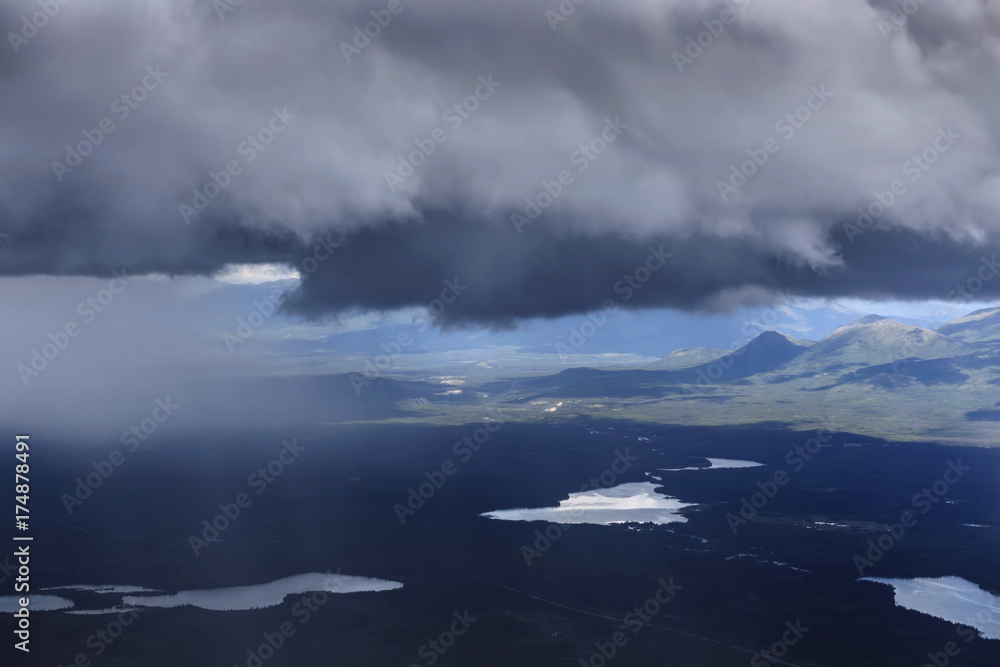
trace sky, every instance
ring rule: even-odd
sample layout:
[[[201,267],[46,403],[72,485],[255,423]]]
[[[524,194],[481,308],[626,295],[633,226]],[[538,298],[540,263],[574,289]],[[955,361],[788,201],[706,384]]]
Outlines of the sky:
[[[353,308],[389,309],[424,305],[451,280],[468,287],[460,299],[437,316],[444,323],[503,328],[527,318],[577,314],[630,294],[627,307],[724,310],[790,287],[803,296],[883,300],[962,299],[960,284],[984,302],[998,298],[1000,281],[975,279],[992,273],[998,228],[998,122],[1000,2],[977,0],[919,4],[909,16],[884,3],[857,0],[588,3],[562,7],[556,2],[453,3],[377,2],[244,2],[237,5],[175,1],[68,3],[36,28],[30,3],[4,3],[0,23],[8,41],[0,61],[2,275],[106,275],[126,265],[134,274],[211,275],[233,264],[275,263],[313,269],[285,308],[314,318]],[[618,283],[629,275],[641,290]]]

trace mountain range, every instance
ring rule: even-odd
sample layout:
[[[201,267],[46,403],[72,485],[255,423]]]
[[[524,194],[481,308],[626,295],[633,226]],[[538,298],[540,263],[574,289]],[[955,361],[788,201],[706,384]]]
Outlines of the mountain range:
[[[731,424],[765,422],[809,428],[833,422],[848,430],[882,437],[955,439],[996,445],[1000,404],[1000,307],[977,311],[932,330],[872,314],[838,327],[818,341],[801,340],[776,331],[765,331],[737,349],[707,348],[681,348],[648,365],[616,368],[571,368],[552,374],[497,376],[490,379],[452,378],[449,382],[465,382],[462,395],[443,395],[438,384],[418,409],[424,416],[465,405],[470,414],[481,414],[484,406],[515,410],[525,419],[586,419],[604,415],[644,422],[698,424]]]
[[[887,364],[900,372],[917,363],[930,360],[952,359],[959,363],[970,358],[990,357],[990,352],[1000,351],[1000,307],[978,311],[944,325],[935,331],[876,315],[869,315],[837,328],[819,341],[800,340],[772,330],[761,333],[744,346],[734,351],[703,348],[678,350],[665,356],[662,361],[647,365],[652,370],[666,369],[710,376],[720,365],[726,368],[725,379],[732,380],[778,372],[788,375],[829,373],[844,374],[868,368],[880,368]],[[772,378],[762,377],[765,382]]]
[[[253,404],[253,413],[262,423],[284,409],[307,421],[468,424],[510,413],[517,421],[584,422],[605,418],[643,423],[698,425],[735,425],[761,422],[797,429],[829,428],[832,423],[843,430],[880,438],[949,440],[996,446],[1000,419],[1000,307],[968,314],[932,330],[872,314],[838,326],[817,341],[802,340],[777,331],[764,331],[736,349],[687,347],[674,350],[652,363],[617,366],[559,368],[551,361],[537,370],[478,361],[417,368],[400,366],[385,353],[388,366],[350,372],[317,372],[307,375],[262,376],[202,382],[201,398],[188,408],[189,412],[203,411],[217,419],[231,413],[248,427],[245,406]]]

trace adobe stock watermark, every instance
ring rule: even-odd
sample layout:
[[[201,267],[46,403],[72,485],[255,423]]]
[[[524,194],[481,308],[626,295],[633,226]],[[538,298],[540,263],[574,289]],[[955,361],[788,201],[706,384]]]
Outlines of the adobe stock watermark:
[[[929,1],[927,0],[902,0],[902,2],[897,2],[893,3],[889,11],[889,21],[879,17],[876,24],[882,35],[885,41],[889,41],[891,36],[897,33],[901,33],[911,17],[924,5]]]
[[[798,619],[794,622],[786,621],[785,630],[780,638],[773,643],[767,648],[760,651],[750,661],[751,667],[766,667],[783,662],[783,658],[788,654],[790,648],[798,644],[810,628],[802,625],[802,621]]]
[[[623,450],[616,450],[614,459],[609,467],[580,487],[579,492],[584,493],[588,491],[613,487],[617,482],[619,477],[625,474],[639,458],[630,454],[630,447]],[[532,545],[524,544],[520,547],[520,552],[528,567],[532,567],[532,561],[540,557],[550,549],[562,536],[569,528],[571,524],[549,523],[544,532],[540,529],[535,530],[535,540]]]
[[[563,358],[576,352],[606,324],[610,315],[618,310],[619,302],[615,299],[608,299],[602,304],[602,308],[586,313],[586,319],[577,327],[572,325],[569,330],[568,346],[557,340],[556,347],[557,353]],[[662,269],[668,259],[672,258],[673,254],[665,252],[662,244],[657,248],[650,245],[648,255],[644,263],[639,265],[631,272],[624,275],[613,287],[614,292],[620,295],[623,303],[628,302],[652,277],[658,271]]]
[[[757,335],[773,328],[780,318],[779,309],[783,306],[794,304],[795,299],[789,287],[782,292],[778,292],[771,304],[760,315],[758,320],[745,320],[741,327],[740,334],[744,337],[743,341],[734,341],[729,345],[732,352],[708,364],[707,368],[699,368],[696,374],[695,385],[684,385],[685,396],[702,396],[706,394],[702,389],[719,382],[734,364],[736,360],[745,352],[745,345]]]
[[[312,249],[310,253],[300,261],[298,269],[303,281],[307,279],[318,269],[319,265],[328,260],[338,248],[342,247],[342,242],[332,240],[331,235],[328,234],[324,237],[318,237],[311,247]]]
[[[28,15],[22,16],[20,30],[16,32],[8,32],[7,36],[15,55],[19,53],[20,49],[36,36],[41,29],[48,25],[51,20],[61,12],[62,8],[69,4],[71,0],[38,0],[37,4],[41,10]]]
[[[243,4],[244,0],[213,0],[212,5],[220,22],[224,22],[227,14],[234,12]]]
[[[849,242],[853,245],[856,239],[875,226],[878,221],[903,197],[909,192],[909,187],[903,179],[894,179],[885,191],[875,190],[873,200],[866,206],[857,206],[858,216],[856,222],[844,222],[843,229]],[[935,139],[918,154],[914,155],[902,164],[901,171],[911,184],[917,183],[962,136],[950,125],[946,128],[939,128]]]
[[[887,532],[876,539],[868,539],[867,544],[868,548],[864,554],[856,554],[852,560],[860,576],[864,576],[865,570],[875,565],[904,537],[908,529],[913,528],[919,520],[912,509],[906,509],[900,515],[898,523],[883,525]],[[939,502],[972,468],[962,464],[961,459],[956,462],[948,461],[948,466],[942,474],[941,478],[924,488],[911,499],[911,505],[914,510],[919,509],[921,515],[927,514],[935,504]]]
[[[381,343],[380,346],[384,353],[366,361],[363,373],[351,373],[348,377],[356,395],[360,395],[363,389],[371,385],[372,380],[382,377],[382,374],[394,364],[396,360],[415,340],[408,332],[404,331],[399,333],[391,343]],[[443,288],[438,298],[431,300],[427,307],[429,317],[423,316],[417,319],[417,328],[419,334],[425,331],[432,323],[431,317],[439,316],[451,304],[455,302],[468,287],[460,282],[458,276],[451,280],[445,279]]]
[[[966,303],[971,302],[984,286],[1000,273],[1000,266],[997,262],[997,257],[995,253],[990,257],[982,256],[979,268],[970,275],[964,282],[956,283],[955,288],[947,293],[944,298],[948,302],[959,296]],[[902,365],[915,356],[918,350],[933,341],[933,338],[920,338],[915,341],[908,336],[900,351],[902,358],[895,360],[892,365],[893,373],[898,373]],[[923,328],[935,330],[953,319],[952,315],[944,310],[938,310],[934,315],[931,323]]]
[[[246,492],[239,492],[231,503],[221,503],[217,506],[221,512],[213,517],[202,521],[203,528],[200,537],[194,534],[189,535],[188,541],[196,557],[212,544],[221,541],[220,537],[241,515],[253,503],[253,498]],[[286,468],[296,462],[306,448],[297,444],[297,438],[290,442],[284,441],[278,456],[249,475],[246,481],[246,486],[258,496],[262,494],[285,472]]]
[[[394,170],[385,170],[384,177],[391,192],[395,192],[397,187],[404,184],[436,151],[438,146],[445,143],[453,133],[457,132],[468,119],[480,108],[481,104],[490,98],[503,83],[495,81],[491,72],[489,75],[477,77],[479,84],[472,93],[450,107],[442,114],[442,121],[448,125],[450,132],[442,127],[436,127],[427,136],[413,140],[416,149],[406,154],[399,154],[397,166]]]
[[[941,651],[935,652],[928,652],[928,661],[921,667],[948,667],[952,662],[952,658],[956,658],[961,654],[963,646],[951,639],[946,643]],[[976,639],[978,632],[974,627],[958,624],[955,629],[957,636],[967,645]],[[993,609],[991,602],[990,611],[982,610],[977,613],[977,618],[982,622],[992,622],[992,611],[1000,611],[1000,609]],[[998,595],[996,591],[991,591],[991,595]]]
[[[72,339],[78,337],[83,330],[82,325],[75,320],[70,320],[56,333],[49,332],[47,336],[50,342],[43,344],[40,350],[32,347],[31,357],[27,365],[19,364],[16,369],[24,385],[28,386],[30,380],[37,377],[66,350]],[[78,304],[76,314],[83,319],[83,325],[90,324],[111,305],[117,295],[124,291],[132,278],[126,278],[126,270],[124,266],[121,271],[112,271],[113,278],[109,281],[107,286]]]
[[[771,157],[781,150],[783,142],[791,140],[800,129],[813,118],[815,113],[822,109],[835,94],[827,89],[824,83],[818,87],[810,86],[810,93],[802,104],[793,111],[786,114],[777,120],[774,126],[775,131],[779,133],[781,140],[772,136],[764,140],[760,146],[750,148],[745,151],[749,158],[740,163],[731,165],[730,173],[728,181],[717,180],[716,184],[721,200],[725,203],[752,179]]]
[[[726,30],[726,26],[730,25],[736,21],[737,13],[745,10],[751,5],[751,0],[731,0],[737,9],[727,8],[723,9],[717,18],[707,19],[702,22],[706,29],[693,36],[687,36],[687,45],[683,53],[678,51],[673,52],[672,57],[679,73],[683,74],[685,68],[691,65],[705,53]]]
[[[388,0],[385,9],[374,9],[369,12],[374,20],[369,21],[362,26],[354,26],[352,43],[341,41],[339,45],[347,63],[351,63],[353,57],[361,54],[364,49],[371,45],[372,41],[380,35],[383,29],[387,28],[395,16],[403,11],[410,0],[405,5],[403,0]]]
[[[400,525],[405,525],[406,520],[422,508],[446,484],[447,480],[458,472],[460,466],[450,458],[443,460],[438,468],[425,471],[423,476],[426,480],[417,485],[409,487],[405,504],[397,503],[392,506]],[[459,459],[459,463],[466,463],[487,444],[493,434],[500,430],[504,424],[510,421],[511,416],[497,409],[496,420],[486,421],[482,426],[475,429],[471,434],[467,434],[453,444],[452,453]]]
[[[823,426],[803,444],[797,445],[786,453],[784,461],[791,469],[791,473],[782,468],[774,472],[770,478],[756,483],[758,490],[747,497],[740,497],[740,506],[738,514],[727,512],[726,521],[735,536],[739,529],[755,519],[761,510],[777,495],[779,491],[791,481],[791,474],[800,472],[832,439],[836,426],[829,417],[824,417],[822,421]]]
[[[567,21],[575,12],[578,7],[586,3],[588,0],[560,0],[555,9],[550,9],[545,11],[544,15],[552,31],[555,32],[559,24]]]
[[[226,330],[223,334],[223,339],[230,353],[235,353],[237,347],[248,341],[261,326],[279,310],[281,305],[287,294],[283,288],[275,288],[271,293],[260,300],[253,300],[253,307],[248,314],[237,318],[237,325],[233,334]]]
[[[248,647],[245,652],[246,658],[241,665],[236,662],[233,667],[263,667],[264,663],[272,659],[296,633],[298,628],[290,621],[284,621],[277,626],[274,631],[261,633],[262,642],[256,646]],[[314,616],[329,600],[333,594],[323,590],[317,590],[304,595],[292,606],[290,614],[302,626],[309,622]],[[340,575],[340,567],[336,572],[326,571],[327,575]]]
[[[957,283],[954,290],[947,293],[946,300],[950,300],[959,295],[966,302],[973,300],[978,293],[983,289],[986,283],[990,281],[1000,273],[1000,266],[997,261],[997,255],[993,254],[989,259],[985,256],[981,257],[981,264],[977,271],[966,279],[963,283]]]
[[[601,308],[585,313],[585,318],[577,326],[570,326],[567,344],[557,341],[555,345],[560,358],[564,359],[580,350],[607,322],[611,314],[617,311],[618,305],[614,299],[606,299]]]
[[[565,192],[567,188],[575,183],[576,177],[572,171],[565,169],[560,171],[552,181],[540,181],[541,188],[534,196],[525,198],[526,205],[520,213],[511,214],[511,220],[516,231],[521,235],[524,226],[531,224]],[[599,134],[572,152],[569,157],[570,164],[576,167],[576,174],[582,174],[615,142],[630,125],[621,121],[618,115],[613,120],[609,117],[605,119],[605,125]]]
[[[237,324],[232,334],[228,331],[223,332],[223,339],[230,353],[235,353],[237,347],[251,338],[263,325],[267,320],[280,311],[281,304],[288,297],[288,292],[281,291],[284,288],[276,288],[261,300],[253,300],[253,307],[248,314],[237,318]],[[316,271],[321,263],[327,261],[342,244],[338,242],[334,242],[328,233],[325,238],[321,237],[312,245],[310,253],[300,261],[298,268],[303,282]]]
[[[595,651],[587,658],[578,659],[580,667],[604,667],[611,660],[617,656],[620,650],[626,647],[632,638],[624,630],[631,630],[632,637],[642,631],[684,587],[674,582],[671,576],[668,581],[661,577],[658,581],[659,587],[651,597],[623,617],[621,629],[613,633],[608,642],[594,642]]]
[[[66,175],[71,173],[82,164],[85,158],[91,155],[107,136],[114,132],[117,126],[111,117],[104,117],[91,129],[82,130],[83,139],[74,145],[67,144],[64,161],[53,161],[51,165],[58,182],[62,183]],[[109,109],[117,116],[119,123],[125,120],[148,98],[149,94],[157,88],[171,73],[161,71],[159,66],[146,66],[146,74],[136,86],[116,97]]]
[[[192,218],[198,215],[232,183],[233,178],[241,174],[245,166],[253,162],[275,139],[282,132],[287,129],[297,115],[287,112],[287,106],[280,109],[272,108],[272,116],[266,124],[255,133],[248,135],[236,148],[236,153],[243,158],[243,163],[234,158],[227,161],[219,171],[208,171],[208,181],[203,186],[192,188],[193,197],[190,204],[182,203],[178,205],[178,210],[184,222],[190,224]]]
[[[69,515],[73,514],[74,508],[80,506],[93,495],[95,491],[103,485],[126,460],[126,453],[133,453],[157,431],[160,425],[167,421],[180,407],[168,395],[165,399],[157,398],[154,402],[155,406],[150,415],[121,434],[120,443],[128,448],[125,453],[118,449],[111,451],[106,459],[92,462],[91,467],[95,470],[84,477],[75,478],[76,486],[72,494],[63,493],[61,499]]]
[[[107,623],[107,625],[88,636],[85,642],[86,647],[92,651],[93,658],[100,658],[124,633],[125,629],[131,626],[144,609],[136,607],[123,610],[118,613],[117,618]],[[73,667],[90,667],[92,660],[89,652],[79,652],[69,664]]]
[[[443,631],[435,638],[429,640],[418,649],[417,654],[428,667],[435,664],[448,650],[455,645],[457,638],[464,635],[478,619],[470,615],[467,609],[460,613],[456,611],[452,613],[453,619],[447,629]],[[420,667],[420,663],[410,663],[409,667]]]
[[[621,295],[621,302],[628,302],[651,278],[653,274],[662,269],[668,259],[672,258],[673,254],[665,252],[662,244],[657,248],[652,246],[648,247],[649,253],[644,263],[635,268],[632,272],[623,276],[613,287],[615,293]]]

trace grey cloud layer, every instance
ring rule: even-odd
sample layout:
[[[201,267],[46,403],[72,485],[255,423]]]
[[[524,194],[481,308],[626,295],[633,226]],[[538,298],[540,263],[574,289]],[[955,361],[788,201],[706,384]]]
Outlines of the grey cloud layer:
[[[805,294],[941,299],[996,251],[999,216],[1000,2],[971,0],[919,4],[904,22],[891,3],[856,0],[585,3],[558,24],[545,17],[558,1],[463,3],[433,1],[373,2],[245,2],[220,16],[209,2],[67,3],[26,41],[13,40],[37,6],[7,3],[0,12],[4,51],[0,57],[0,228],[0,274],[107,274],[125,264],[134,272],[209,273],[230,262],[299,262],[315,237],[331,233],[345,241],[337,259],[323,263],[289,304],[308,315],[354,306],[384,308],[428,303],[445,279],[460,277],[470,288],[442,318],[498,323],[594,308],[615,295],[613,285],[642,262],[649,246],[663,244],[675,257],[628,305],[711,308],[753,288],[793,288]],[[572,176],[538,218],[518,232],[510,216],[534,212],[525,198],[544,205],[563,172]],[[959,138],[931,164],[912,164],[949,126]],[[875,212],[882,229],[851,233],[860,206]],[[597,155],[601,133],[616,116],[629,126]],[[67,145],[101,141],[68,172]],[[896,180],[905,186],[880,215],[876,193],[891,192]],[[379,17],[385,25],[367,42],[355,31]],[[995,279],[984,283],[978,297],[1000,296]],[[291,118],[279,132],[271,122],[276,110]],[[186,220],[181,206],[208,205]],[[723,199],[719,183],[737,184],[747,179]],[[812,92],[822,88],[833,93],[819,105]],[[500,83],[485,95],[480,76]],[[407,174],[390,188],[386,173]],[[677,53],[689,59],[679,73]]]

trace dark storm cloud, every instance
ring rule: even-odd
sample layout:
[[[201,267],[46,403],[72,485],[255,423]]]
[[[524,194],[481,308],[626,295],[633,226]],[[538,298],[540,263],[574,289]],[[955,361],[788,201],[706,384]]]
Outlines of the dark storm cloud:
[[[793,261],[764,244],[698,234],[681,239],[674,236],[647,237],[641,244],[608,232],[567,237],[547,229],[519,237],[474,216],[437,212],[427,214],[421,224],[394,224],[360,232],[344,239],[336,260],[323,263],[288,301],[291,311],[317,317],[330,310],[369,307],[388,310],[411,305],[428,306],[445,287],[445,281],[462,286],[461,295],[441,310],[438,320],[446,325],[474,322],[503,327],[525,317],[557,316],[601,307],[608,298],[620,307],[724,310],[740,302],[760,301],[762,293],[782,292],[807,297],[834,294],[869,299],[934,299],[959,301],[1000,299],[1000,268],[998,253],[943,237],[932,238],[907,230],[870,230],[853,245],[843,237],[830,239],[842,258],[841,266],[817,268]],[[670,254],[662,268],[646,272],[648,258]]]
[[[228,262],[283,262],[306,245],[292,230],[278,225],[246,226],[236,212],[222,208],[202,214],[200,224],[179,228],[165,223],[159,227],[139,224],[127,225],[107,215],[107,201],[98,201],[94,194],[80,191],[74,186],[66,186],[65,190],[27,212],[20,228],[8,236],[6,251],[0,259],[5,275],[60,274],[106,276],[115,268],[126,266],[131,274],[163,273],[174,274],[212,273]]]
[[[993,253],[1000,225],[996,100],[1000,98],[1000,4],[992,2],[923,3],[904,17],[890,3],[858,0],[583,3],[563,20],[552,18],[560,2],[253,2],[230,5],[178,1],[154,3],[70,2],[33,31],[34,3],[7,3],[0,11],[0,233],[0,275],[75,274],[103,276],[124,265],[134,272],[205,275],[233,262],[280,262],[299,266],[316,237],[344,238],[343,251],[311,273],[289,307],[311,316],[341,309],[425,305],[456,277],[469,287],[440,318],[497,324],[596,308],[609,297],[631,307],[719,308],[767,290],[791,288],[801,295],[942,299]],[[661,245],[674,257],[626,302],[614,285]],[[857,228],[859,206],[876,213],[879,229]],[[996,281],[985,281],[978,297],[996,297]],[[529,225],[511,215],[534,217],[531,201],[545,210]],[[901,184],[883,211],[871,205]],[[941,131],[958,137],[941,151]]]

